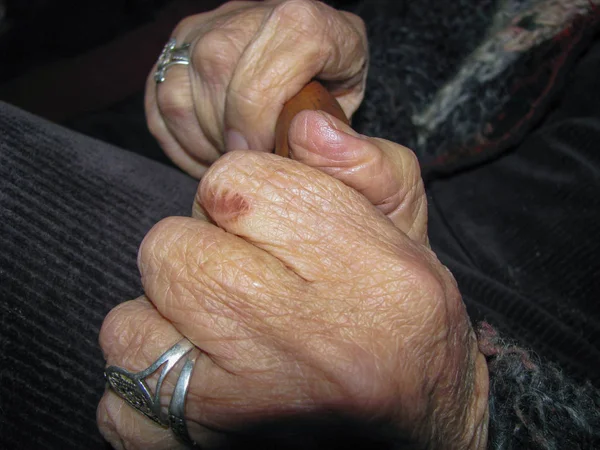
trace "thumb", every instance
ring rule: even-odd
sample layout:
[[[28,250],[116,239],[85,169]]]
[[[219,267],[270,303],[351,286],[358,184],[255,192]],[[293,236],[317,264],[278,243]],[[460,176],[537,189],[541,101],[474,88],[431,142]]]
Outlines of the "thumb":
[[[289,145],[292,158],[307,165],[318,169],[334,177],[361,193],[375,206],[386,215],[401,230],[414,240],[427,245],[427,203],[418,161],[414,153],[406,147],[382,139],[366,137],[357,133],[350,127],[338,119],[322,111],[306,111],[301,112],[293,119],[288,136]]]

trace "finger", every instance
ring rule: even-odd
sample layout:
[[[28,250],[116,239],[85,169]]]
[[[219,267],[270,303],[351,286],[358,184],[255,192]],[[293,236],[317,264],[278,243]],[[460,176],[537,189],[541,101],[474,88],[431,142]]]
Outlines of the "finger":
[[[224,5],[216,11],[209,24],[203,29],[197,32],[192,41],[191,62],[192,69],[191,76],[193,97],[196,102],[196,114],[205,134],[213,147],[221,153],[226,151],[224,132],[224,121],[226,97],[229,84],[241,55],[249,42],[256,33],[270,8],[261,3],[251,2],[232,2]]]
[[[105,359],[108,365],[117,365],[132,371],[139,371],[145,369],[163,352],[183,337],[172,324],[162,318],[156,309],[146,297],[142,296],[137,299],[125,302],[112,309],[104,320],[99,336],[99,342]]]
[[[194,88],[193,83],[198,81],[193,67],[194,40],[202,34],[201,29],[221,17],[248,7],[252,2],[234,2],[227,3],[212,11],[187,17],[178,24],[172,34],[178,44],[189,43],[191,47],[190,54],[192,63],[188,68],[176,66],[169,69],[164,81],[157,86],[154,76],[156,64],[152,69],[147,79],[146,85],[145,106],[148,125],[151,132],[156,138],[165,152],[175,164],[196,178],[200,178],[208,166],[220,155],[223,145],[215,145],[215,135],[211,133],[211,124],[216,120],[207,120],[207,115],[217,115],[212,105],[216,103],[214,96],[204,94],[201,89]],[[222,112],[218,117],[218,121],[222,122]],[[223,49],[216,53],[221,54]]]
[[[106,317],[99,336],[99,341],[108,365],[118,366],[135,373],[147,368],[165,351],[182,338],[181,334],[161,316],[147,299],[141,298],[124,303],[113,309]],[[170,431],[158,426],[129,405],[111,390],[107,389],[97,408],[97,420],[99,428],[106,439],[116,448],[136,448],[143,449],[184,448],[179,445]],[[166,409],[174,381],[173,377],[168,377],[163,385],[160,395]],[[148,383],[153,391],[156,386],[156,378],[151,378]]]
[[[220,434],[211,430],[223,430],[243,423],[248,420],[255,421],[259,418],[258,414],[275,414],[284,410],[290,412],[297,408],[302,409],[300,405],[282,400],[293,395],[294,386],[306,387],[306,374],[297,374],[296,355],[288,356],[261,346],[259,340],[237,339],[224,335],[218,339],[225,351],[233,340],[235,353],[230,353],[224,358],[215,358],[200,345],[201,354],[196,359],[186,399],[186,417],[192,438],[199,443],[205,444],[220,438]],[[143,298],[123,304],[109,313],[102,328],[100,340],[108,364],[124,368],[132,372],[138,372],[149,366],[181,337],[147,300]],[[148,449],[178,448],[171,432],[160,427],[134,409],[109,389],[105,393],[97,409],[97,419],[101,432],[114,447]],[[177,365],[167,377],[161,391],[161,399],[165,407],[170,400],[179,370]],[[224,369],[214,361],[232,360]],[[213,325],[216,335],[220,334],[219,322],[215,321]],[[217,348],[217,341],[213,339],[208,347]],[[155,387],[151,380],[148,384],[153,392]],[[203,316],[210,317],[209,312],[203,311]],[[243,327],[244,323],[238,323],[237,328]],[[253,351],[260,346],[260,352]]]
[[[323,322],[315,319],[323,309],[309,286],[277,259],[243,240],[207,223],[187,218],[170,218],[162,221],[149,232],[140,247],[139,266],[145,291],[161,315],[172,323],[184,335],[200,348],[207,358],[202,364],[200,386],[194,386],[189,392],[200,406],[192,408],[194,418],[206,426],[220,428],[249,419],[257,420],[256,411],[274,413],[302,408],[296,397],[307,385],[306,373],[298,369],[297,353],[281,349],[296,348],[323,328]],[[315,387],[314,400],[312,404],[325,394]],[[333,387],[325,386],[328,395],[332,395]],[[293,402],[285,401],[292,396]]]
[[[193,152],[188,152],[180,143],[168,127],[162,115],[158,105],[156,94],[157,85],[154,79],[154,68],[146,80],[146,91],[144,104],[145,108],[146,119],[150,133],[155,137],[167,156],[178,166],[194,177],[200,178],[206,170],[208,165],[200,159],[192,157]]]
[[[347,117],[351,118],[360,105],[363,99],[367,80],[368,62],[369,57],[368,44],[366,39],[367,33],[364,21],[358,16],[346,11],[339,11],[344,17],[354,28],[358,33],[363,41],[362,50],[364,53],[364,60],[360,62],[363,66],[360,72],[351,78],[342,82],[338,81],[335,76],[327,74],[319,75],[322,82],[326,84],[330,91],[335,95],[338,102],[344,111]]]
[[[120,367],[134,373],[144,370],[152,364],[168,349],[183,337],[170,322],[165,319],[144,296],[136,300],[123,303],[108,314],[103,324],[100,335],[100,343],[108,365]],[[117,448],[138,448],[142,449],[187,448],[180,445],[170,430],[165,430],[137,411],[108,388],[97,409],[97,419],[100,430],[110,443]],[[227,392],[226,387],[230,382],[226,372],[214,364],[210,357],[203,353],[198,354],[194,350],[185,357],[195,357],[195,362],[186,399],[186,417],[190,434],[197,442],[205,443],[218,438],[218,434],[206,428],[202,423],[213,424],[212,411],[219,411],[219,391]],[[180,361],[168,374],[161,388],[160,397],[164,413],[168,407],[183,361]],[[156,373],[145,379],[153,393],[160,368]],[[213,402],[199,402],[198,398],[214,398]]]
[[[258,414],[300,411],[341,394],[334,382],[312,384],[312,379],[298,362],[298,352],[288,350],[313,346],[307,342],[322,332],[328,321],[322,318],[329,305],[319,302],[317,293],[277,259],[245,241],[214,226],[188,218],[170,218],[162,221],[150,231],[140,247],[139,264],[144,289],[162,317],[166,318],[184,335],[200,348],[207,358],[202,364],[200,386],[191,386],[189,399],[202,406],[194,407],[192,417],[204,425],[218,429],[250,419],[257,420]],[[311,355],[311,364],[331,363],[332,358],[325,349],[321,356]],[[353,365],[345,358],[340,358],[339,365]],[[130,314],[132,322],[137,322],[139,314]],[[339,318],[339,310],[334,315]]]
[[[222,154],[224,148],[223,139],[223,120],[224,98],[229,77],[242,51],[244,45],[256,30],[264,13],[262,7],[257,7],[255,2],[227,2],[215,10],[184,19],[174,30],[173,35],[177,42],[190,44],[190,66],[176,66],[169,70],[169,75],[157,88],[157,103],[167,126],[180,145],[195,162],[206,168]],[[231,17],[245,16],[245,22],[232,21]],[[250,9],[250,15],[245,11]]]
[[[111,390],[107,390],[99,402],[96,414],[98,428],[105,439],[117,450],[146,449],[150,450],[177,449],[184,449],[188,447],[178,443],[170,430],[159,426],[136,411]]]
[[[348,278],[383,265],[374,259],[386,254],[396,261],[399,253],[416,259],[417,246],[362,195],[327,174],[297,162],[274,155],[255,152],[235,152],[224,156],[209,169],[200,184],[197,200],[220,227],[243,238],[278,258],[303,278],[312,281],[322,280],[326,277]],[[362,260],[356,261],[356,255],[361,255]]]
[[[181,65],[170,68],[164,82],[156,85],[156,97],[158,108],[165,123],[170,132],[191,159],[195,160],[196,164],[200,164],[207,167],[220,156],[219,152],[206,136],[196,115],[196,108],[212,109],[210,99],[199,97],[195,99],[191,81],[191,67]]]
[[[145,291],[162,316],[172,322],[178,331],[200,347],[219,365],[231,371],[253,366],[255,360],[263,357],[253,342],[254,337],[264,332],[268,337],[272,331],[272,321],[287,321],[290,312],[281,308],[282,302],[292,302],[300,295],[306,294],[303,280],[294,274],[277,259],[240,238],[204,221],[181,217],[172,217],[161,221],[151,229],[140,246],[138,262]]]
[[[275,6],[241,56],[228,88],[225,109],[225,124],[228,150],[245,149],[268,151],[273,149],[275,124],[284,104],[315,76],[322,80],[332,82],[333,93],[339,97],[347,115],[351,115],[360,102],[366,69],[367,49],[365,35],[348,16],[322,3],[309,0],[287,0]]]
[[[334,117],[322,111],[302,111],[292,122],[288,137],[293,159],[323,171],[355,189],[362,194],[383,213],[389,217],[396,226],[414,240],[423,244],[427,244],[427,202],[418,161],[414,153],[406,147],[381,139],[375,139],[360,135],[350,127]]]

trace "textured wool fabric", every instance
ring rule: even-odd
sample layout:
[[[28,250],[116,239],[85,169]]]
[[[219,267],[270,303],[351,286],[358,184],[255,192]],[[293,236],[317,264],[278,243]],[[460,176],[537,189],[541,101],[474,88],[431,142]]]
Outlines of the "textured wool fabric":
[[[540,361],[534,354],[504,339],[488,324],[483,322],[478,330],[479,350],[486,356],[490,375],[490,393],[489,402],[490,424],[488,431],[488,449],[493,450],[513,449],[544,450],[579,449],[596,449],[600,447],[600,393],[589,383],[572,383],[561,368],[551,363]]]
[[[453,172],[491,158],[519,143],[525,135],[544,115],[562,87],[564,80],[580,53],[588,47],[590,39],[600,28],[600,0],[419,0],[377,0],[360,2],[353,10],[366,20],[372,57],[365,102],[354,122],[357,127],[368,134],[403,143],[413,149],[419,157],[425,178]]]

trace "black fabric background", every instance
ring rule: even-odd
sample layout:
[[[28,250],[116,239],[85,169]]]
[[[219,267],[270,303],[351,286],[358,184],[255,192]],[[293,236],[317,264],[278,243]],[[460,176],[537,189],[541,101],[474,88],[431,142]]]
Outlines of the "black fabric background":
[[[189,215],[197,182],[179,172],[141,157],[47,123],[0,102],[0,448],[94,449],[105,445],[95,425],[95,408],[104,389],[103,360],[97,341],[102,319],[113,306],[141,294],[141,285],[136,266],[137,248],[146,232],[161,218],[172,215]]]

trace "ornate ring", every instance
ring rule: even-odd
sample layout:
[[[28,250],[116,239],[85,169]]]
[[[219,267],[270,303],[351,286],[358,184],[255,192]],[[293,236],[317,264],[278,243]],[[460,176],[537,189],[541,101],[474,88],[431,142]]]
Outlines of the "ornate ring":
[[[174,65],[190,65],[190,54],[189,56],[190,43],[185,43],[178,47],[175,38],[171,38],[164,47],[158,59],[156,72],[154,74],[154,79],[157,84],[164,82],[167,70]]]
[[[195,347],[188,339],[183,339],[166,351],[151,365],[141,372],[133,373],[116,366],[110,366],[105,369],[105,378],[113,390],[132,407],[164,428],[170,427],[177,438],[188,445],[194,444],[189,435],[184,416],[185,406],[185,400],[194,365],[194,359],[187,359],[177,381],[168,409],[168,415],[162,414],[160,402],[160,391],[164,380],[171,369],[187,354]],[[163,366],[157,382],[155,392],[152,393],[145,380]]]

